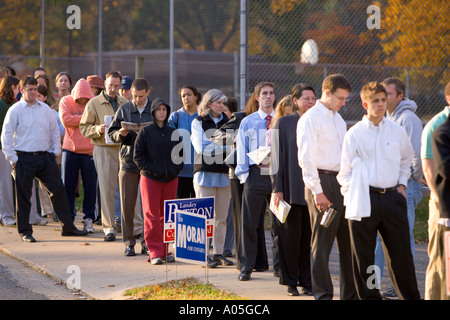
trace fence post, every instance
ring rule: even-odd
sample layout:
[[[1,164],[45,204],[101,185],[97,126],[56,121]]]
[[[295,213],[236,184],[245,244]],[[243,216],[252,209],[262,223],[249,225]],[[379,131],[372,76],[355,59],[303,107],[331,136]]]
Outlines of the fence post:
[[[135,58],[135,79],[139,78],[143,78],[144,76],[144,57],[138,56],[136,57]]]

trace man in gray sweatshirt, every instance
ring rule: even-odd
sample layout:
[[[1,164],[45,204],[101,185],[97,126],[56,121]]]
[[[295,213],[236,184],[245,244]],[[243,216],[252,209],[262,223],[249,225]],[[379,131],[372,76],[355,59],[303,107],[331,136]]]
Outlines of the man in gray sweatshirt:
[[[421,142],[421,138],[423,127],[422,123],[416,114],[417,104],[413,101],[405,97],[406,90],[405,85],[400,79],[394,78],[387,78],[382,82],[387,92],[387,111],[386,118],[395,122],[404,128],[409,138],[414,150],[414,156],[411,165],[411,176],[408,182],[406,190],[407,200],[407,210],[410,233],[411,249],[414,258],[415,245],[413,233],[415,218],[415,208],[422,198],[422,186],[425,182],[423,174],[420,156]],[[381,280],[385,261],[380,238],[378,235],[375,253],[375,263],[380,269],[380,278]],[[395,296],[395,291],[389,290],[384,295],[386,298]]]

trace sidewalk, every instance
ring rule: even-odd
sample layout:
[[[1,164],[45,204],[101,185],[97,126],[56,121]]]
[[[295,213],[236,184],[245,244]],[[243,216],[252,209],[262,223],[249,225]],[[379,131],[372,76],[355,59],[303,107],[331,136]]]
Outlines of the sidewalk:
[[[195,277],[203,281],[208,280],[217,287],[252,300],[315,300],[309,296],[290,297],[286,294],[287,288],[279,284],[279,279],[273,276],[272,270],[252,273],[252,280],[244,282],[238,281],[238,271],[235,266],[224,267],[220,266],[214,269],[206,269],[198,265],[176,262],[160,265],[151,265],[147,260],[147,256],[140,254],[140,244],[135,247],[137,255],[133,257],[124,256],[124,247],[120,233],[115,242],[104,242],[100,226],[96,226],[96,232],[85,237],[62,237],[59,223],[54,223],[50,217],[46,226],[32,226],[37,243],[23,243],[16,228],[0,226],[0,252],[7,254],[45,274],[57,280],[70,283],[70,279],[75,269],[80,271],[80,283],[81,291],[90,298],[101,300],[118,300],[129,299],[122,294],[128,289],[145,286],[187,277]],[[420,290],[423,298],[425,268],[428,262],[425,245],[416,245],[416,269]],[[339,269],[337,253],[334,249],[330,259],[330,267],[335,288],[335,299],[339,299],[339,292],[338,279]],[[271,259],[270,250],[271,246],[268,232],[266,236],[269,259]],[[76,224],[79,229],[83,228],[77,218]]]

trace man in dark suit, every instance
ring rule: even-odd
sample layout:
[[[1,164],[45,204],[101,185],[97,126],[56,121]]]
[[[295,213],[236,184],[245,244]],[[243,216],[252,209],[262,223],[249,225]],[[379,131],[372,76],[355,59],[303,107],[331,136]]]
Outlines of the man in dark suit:
[[[275,204],[283,200],[290,204],[291,208],[285,223],[281,223],[276,219],[275,226],[277,230],[280,262],[280,284],[288,286],[288,295],[295,296],[299,295],[297,286],[303,286],[303,294],[312,295],[310,259],[311,249],[310,251],[311,229],[308,209],[304,194],[304,183],[302,179],[302,172],[298,160],[298,150],[295,131],[300,117],[315,104],[316,97],[314,88],[308,84],[299,83],[292,88],[293,107],[294,113],[280,118],[275,123],[271,138],[272,151],[271,156],[272,182]]]

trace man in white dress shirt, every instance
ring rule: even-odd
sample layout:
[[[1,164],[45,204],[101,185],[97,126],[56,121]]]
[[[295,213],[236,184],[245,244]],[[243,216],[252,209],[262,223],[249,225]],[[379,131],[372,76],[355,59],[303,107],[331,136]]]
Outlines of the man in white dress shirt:
[[[340,300],[356,299],[357,295],[353,279],[350,240],[347,221],[344,217],[345,210],[339,184],[336,177],[340,169],[340,160],[343,140],[347,129],[346,123],[338,112],[345,104],[351,90],[351,86],[348,80],[340,74],[333,74],[324,79],[322,86],[322,95],[315,105],[300,118],[297,125],[297,140],[299,164],[302,169],[303,178],[305,185],[305,198],[310,216],[311,226],[311,267],[312,289],[315,299],[333,299],[333,286],[328,265],[330,253],[336,237],[340,256],[340,267],[341,271],[340,284]],[[332,206],[337,212],[336,216],[327,228],[320,224],[322,217],[328,206]]]
[[[374,254],[377,232],[379,232],[386,255],[387,266],[395,289],[400,299],[420,299],[415,273],[415,269],[410,247],[410,240],[405,189],[411,173],[410,169],[414,151],[404,128],[384,117],[387,106],[387,95],[386,90],[380,82],[370,82],[363,87],[361,93],[362,103],[367,112],[363,119],[352,127],[345,135],[341,161],[341,169],[337,178],[342,187],[342,192],[347,210],[357,204],[357,208],[351,214],[347,212],[351,237],[355,284],[360,299],[380,299],[379,286],[374,276]]]
[[[21,100],[13,105],[6,114],[1,137],[1,141],[6,159],[10,162],[14,172],[17,195],[17,221],[18,231],[24,242],[35,242],[32,227],[29,221],[33,183],[34,178],[39,179],[50,193],[53,207],[58,219],[62,224],[62,236],[77,236],[86,235],[87,233],[76,228],[72,219],[64,186],[61,179],[61,174],[54,156],[61,153],[60,135],[58,126],[53,113],[48,105],[37,100],[37,88],[38,84],[35,78],[28,76],[21,81],[20,85],[23,96]]]

